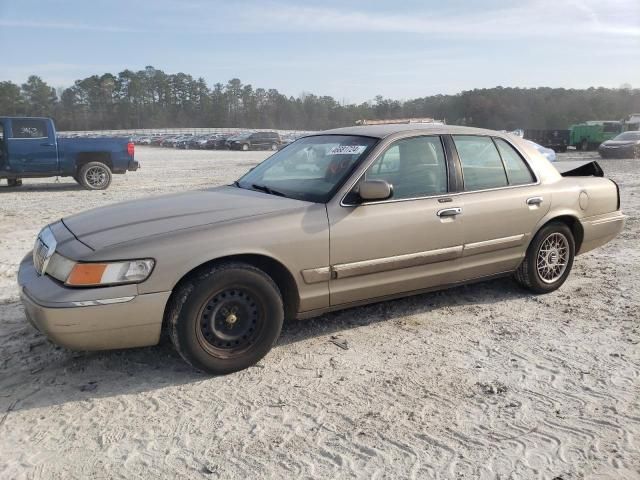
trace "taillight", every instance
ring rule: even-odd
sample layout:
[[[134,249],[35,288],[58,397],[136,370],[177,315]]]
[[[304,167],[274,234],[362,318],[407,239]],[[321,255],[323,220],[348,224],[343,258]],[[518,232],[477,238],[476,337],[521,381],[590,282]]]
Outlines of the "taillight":
[[[135,144],[132,142],[128,142],[127,147],[127,152],[129,156],[133,158],[134,157],[135,149]]]

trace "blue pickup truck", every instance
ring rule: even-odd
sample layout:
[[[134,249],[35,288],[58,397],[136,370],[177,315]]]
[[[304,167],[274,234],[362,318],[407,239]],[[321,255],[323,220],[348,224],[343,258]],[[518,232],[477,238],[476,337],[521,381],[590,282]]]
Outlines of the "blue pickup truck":
[[[83,187],[90,190],[104,190],[111,184],[112,174],[122,174],[128,171],[136,171],[140,164],[134,160],[135,146],[128,138],[64,138],[57,135],[53,121],[49,118],[23,117],[0,117],[0,179],[6,179],[10,187],[20,186],[23,178],[62,176],[71,176]]]

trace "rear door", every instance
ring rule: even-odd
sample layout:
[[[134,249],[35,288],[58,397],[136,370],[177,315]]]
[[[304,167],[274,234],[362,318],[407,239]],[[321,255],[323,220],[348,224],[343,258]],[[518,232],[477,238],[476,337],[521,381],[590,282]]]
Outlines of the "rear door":
[[[392,143],[378,155],[361,179],[384,179],[393,186],[393,195],[389,200],[359,204],[351,193],[341,201],[330,202],[327,206],[330,228],[330,256],[332,275],[330,286],[331,305],[340,305],[420,290],[438,285],[450,283],[454,261],[462,255],[462,224],[453,212],[457,206],[456,199],[448,197],[448,168],[441,137],[432,135],[401,139]]]
[[[453,142],[461,167],[464,193],[460,194],[463,205],[463,213],[459,216],[464,230],[464,248],[457,275],[459,281],[510,271],[516,269],[524,255],[529,241],[534,233],[534,228],[550,208],[551,200],[550,193],[539,183],[524,157],[515,147],[504,139],[472,135],[452,135]]]
[[[19,174],[58,173],[58,154],[55,133],[49,127],[49,123],[46,119],[30,118],[17,119],[10,119],[9,138],[6,140],[10,167],[11,171]]]

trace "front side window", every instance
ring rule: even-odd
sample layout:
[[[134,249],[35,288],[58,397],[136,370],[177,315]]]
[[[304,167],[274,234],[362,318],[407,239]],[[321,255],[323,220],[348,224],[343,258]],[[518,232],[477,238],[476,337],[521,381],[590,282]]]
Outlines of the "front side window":
[[[454,135],[453,139],[462,165],[464,186],[466,191],[487,189],[507,186],[508,182],[504,167],[497,149],[495,145],[490,137],[465,135]]]
[[[385,180],[393,186],[393,194],[392,199],[407,199],[442,194],[447,192],[447,171],[445,157],[440,137],[436,136],[424,136],[400,140],[394,143],[370,166],[365,175],[365,179],[369,180],[378,179]]]
[[[12,119],[12,138],[18,138],[22,139],[27,138],[43,138],[48,136],[46,123],[44,120],[36,119]]]
[[[349,135],[317,135],[299,139],[273,155],[242,177],[236,184],[240,187],[292,198],[320,203],[326,203],[349,176],[360,162],[366,157],[377,142],[375,138]]]
[[[509,184],[512,185],[519,185],[533,183],[534,181],[533,175],[527,166],[524,160],[510,144],[504,140],[499,138],[494,138],[495,142],[497,146],[505,167]]]

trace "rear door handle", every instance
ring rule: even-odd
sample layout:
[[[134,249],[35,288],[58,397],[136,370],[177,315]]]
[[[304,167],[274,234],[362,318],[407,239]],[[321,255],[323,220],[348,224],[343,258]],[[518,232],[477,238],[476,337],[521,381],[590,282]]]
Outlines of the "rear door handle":
[[[443,209],[438,211],[437,212],[437,216],[442,217],[450,217],[458,215],[462,213],[462,208],[460,207],[454,207],[452,208]]]
[[[531,197],[526,200],[527,205],[540,205],[543,201],[543,197]]]

